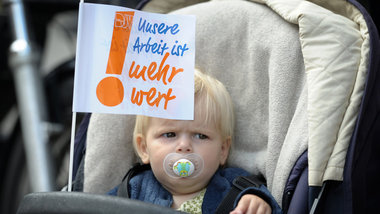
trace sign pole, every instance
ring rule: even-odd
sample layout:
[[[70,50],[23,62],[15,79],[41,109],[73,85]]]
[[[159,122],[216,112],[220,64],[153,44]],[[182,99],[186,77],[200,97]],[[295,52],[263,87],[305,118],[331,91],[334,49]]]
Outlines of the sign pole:
[[[76,125],[76,112],[73,112],[72,117],[71,137],[70,144],[70,157],[69,170],[68,187],[68,192],[71,192],[72,190],[72,186],[73,168],[74,150],[75,133]]]

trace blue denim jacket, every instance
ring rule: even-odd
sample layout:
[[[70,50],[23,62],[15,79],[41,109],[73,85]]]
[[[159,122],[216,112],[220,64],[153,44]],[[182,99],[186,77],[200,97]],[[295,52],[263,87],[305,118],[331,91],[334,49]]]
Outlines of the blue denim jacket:
[[[171,207],[173,200],[172,196],[157,180],[151,170],[147,170],[133,177],[130,181],[130,198],[143,201],[166,207]],[[220,169],[215,173],[207,187],[206,193],[205,193],[202,206],[202,214],[213,214],[225,196],[231,188],[233,179],[239,176],[248,176],[249,173],[239,168],[227,168],[225,169]],[[265,186],[262,185],[258,188],[254,187],[250,187],[242,191],[235,200],[235,208],[240,198],[245,194],[255,194],[264,199],[272,208],[272,213],[275,214],[283,213],[275,200]],[[110,195],[117,195],[118,186],[109,192]]]

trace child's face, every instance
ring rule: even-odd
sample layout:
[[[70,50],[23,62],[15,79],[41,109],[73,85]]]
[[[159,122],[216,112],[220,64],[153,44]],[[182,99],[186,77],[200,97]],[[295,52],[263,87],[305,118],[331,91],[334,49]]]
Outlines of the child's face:
[[[147,131],[146,136],[137,136],[138,149],[140,150],[140,157],[145,164],[150,163],[153,171],[156,177],[159,181],[167,190],[173,194],[187,194],[199,191],[205,187],[220,165],[224,164],[227,158],[230,146],[230,138],[224,139],[213,123],[204,123],[204,119],[198,114],[195,114],[195,120],[191,121],[171,120],[155,118],[150,118],[149,125]],[[194,178],[173,178],[167,175],[163,168],[163,162],[165,158],[169,153],[183,153],[181,154],[195,153],[201,156],[204,162],[204,166],[201,174]]]

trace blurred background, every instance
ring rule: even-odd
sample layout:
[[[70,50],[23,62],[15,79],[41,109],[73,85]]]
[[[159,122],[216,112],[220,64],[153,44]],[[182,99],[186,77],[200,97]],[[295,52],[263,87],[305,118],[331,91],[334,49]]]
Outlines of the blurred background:
[[[17,47],[14,42],[17,37],[15,32],[20,21],[14,22],[21,12],[12,9],[19,0],[0,0],[0,97],[2,98],[0,106],[0,213],[8,214],[15,213],[19,202],[25,194],[32,191],[59,190],[66,186],[69,174],[68,170],[69,164],[69,146],[71,132],[73,80],[75,60],[76,30],[79,0],[27,0],[23,1],[25,23],[28,27],[27,33],[30,46],[25,53],[9,54],[13,42],[13,51]],[[50,177],[49,185],[40,189],[30,187],[37,182],[29,177],[32,172],[39,172],[40,168],[30,169],[33,162],[37,162],[42,159],[34,159],[42,153],[32,153],[30,148],[26,150],[24,142],[32,141],[24,130],[32,130],[36,125],[41,126],[42,131],[46,137],[41,148],[45,148],[47,155],[43,160],[48,160],[47,168],[49,168],[46,176]],[[380,3],[375,0],[360,0],[359,2],[366,8],[379,28],[379,17]],[[91,2],[106,3],[131,7],[142,1],[135,0],[103,1],[92,0]],[[27,87],[28,81],[38,94],[37,99],[30,99],[34,97],[23,94],[22,88]],[[37,124],[31,123],[24,119],[31,115],[40,115],[37,119]],[[33,72],[33,80],[23,74],[25,70]],[[81,121],[82,114],[78,116],[77,123]],[[29,151],[30,155],[26,156],[24,151]],[[17,66],[21,63],[24,67]],[[30,147],[35,149],[41,147]]]
[[[27,63],[34,64],[29,67],[25,65],[21,68],[10,64],[10,47],[15,38],[15,32],[17,28],[13,22],[12,9],[14,1],[1,0],[0,11],[0,95],[3,99],[0,106],[0,213],[15,213],[19,202],[26,193],[33,191],[39,191],[31,189],[31,183],[27,165],[21,121],[21,109],[18,104],[22,102],[27,112],[23,114],[37,115],[33,110],[33,106],[37,106],[42,115],[40,119],[42,130],[47,137],[43,142],[49,153],[49,176],[53,177],[48,188],[58,190],[67,184],[68,174],[69,150],[71,119],[71,109],[74,67],[76,20],[76,12],[78,8],[78,1],[66,0],[30,0],[24,1],[25,19],[28,29],[27,33],[32,49],[27,51],[28,56],[18,56],[15,60],[21,60],[20,64]],[[16,87],[28,86],[29,81],[29,86],[38,85],[37,90],[42,98],[28,104],[33,96],[21,95]],[[74,15],[71,20],[62,20],[57,14],[70,12]],[[57,38],[56,34],[61,34],[59,40],[51,41],[48,36]],[[35,81],[29,76],[23,73],[32,71]],[[18,17],[21,13],[16,10],[14,15]],[[30,126],[35,126],[35,123],[30,123]],[[31,156],[37,156],[34,152]],[[53,49],[56,49],[54,54]]]

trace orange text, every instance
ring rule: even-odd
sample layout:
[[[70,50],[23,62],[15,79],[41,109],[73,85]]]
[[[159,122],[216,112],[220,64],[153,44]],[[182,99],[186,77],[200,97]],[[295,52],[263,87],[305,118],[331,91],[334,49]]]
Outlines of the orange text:
[[[170,83],[177,74],[184,71],[184,69],[182,68],[178,68],[172,67],[171,71],[169,75],[168,74],[170,67],[171,66],[165,63],[165,62],[169,55],[168,51],[164,56],[160,63],[159,67],[157,69],[157,63],[155,62],[151,62],[149,66],[143,66],[141,70],[139,70],[141,66],[137,64],[135,68],[135,61],[133,61],[129,70],[129,77],[137,79],[142,78],[145,82],[147,79],[160,81],[162,81],[166,86],[168,82]]]
[[[136,88],[132,88],[131,102],[134,104],[138,104],[136,105],[141,106],[144,98],[145,97],[147,104],[153,107],[155,105],[157,108],[159,105],[161,100],[164,99],[164,109],[166,110],[169,101],[175,99],[176,97],[175,95],[171,96],[172,90],[172,88],[168,89],[167,93],[165,93],[157,92],[157,89],[153,87],[148,91],[144,92],[146,91],[141,90],[137,91]]]

